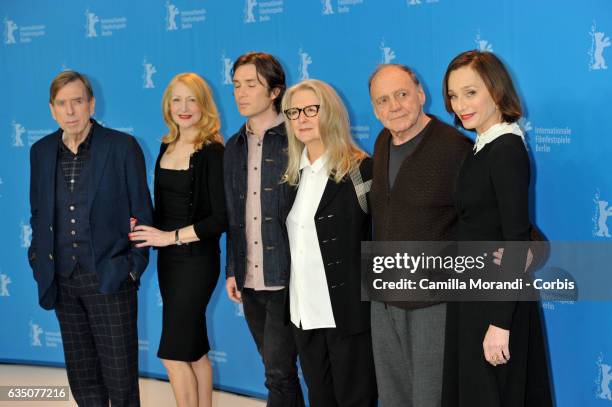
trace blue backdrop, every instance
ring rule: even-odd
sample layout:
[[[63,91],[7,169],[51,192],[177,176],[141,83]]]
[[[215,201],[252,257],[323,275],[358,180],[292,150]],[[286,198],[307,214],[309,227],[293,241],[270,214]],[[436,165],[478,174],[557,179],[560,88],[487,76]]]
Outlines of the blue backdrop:
[[[136,136],[145,153],[150,181],[160,138],[166,131],[160,111],[161,94],[169,80],[177,73],[194,70],[209,81],[220,109],[226,139],[243,123],[234,106],[229,68],[236,57],[249,50],[262,50],[278,56],[286,69],[290,84],[309,77],[328,81],[341,93],[350,111],[354,136],[370,152],[380,126],[373,115],[367,91],[367,78],[378,62],[401,62],[413,67],[425,83],[428,111],[449,122],[451,118],[443,109],[440,84],[447,64],[458,52],[475,48],[497,52],[511,68],[527,111],[520,124],[526,131],[535,170],[533,218],[551,240],[611,240],[607,227],[612,210],[612,180],[609,163],[612,156],[612,122],[610,118],[612,89],[612,53],[612,3],[608,0],[590,0],[585,2],[476,0],[233,0],[79,1],[3,0],[0,5],[3,30],[0,48],[0,134],[0,205],[2,232],[0,236],[0,311],[1,315],[0,360],[53,364],[63,363],[61,339],[55,315],[37,307],[35,285],[25,256],[30,240],[28,193],[29,146],[57,128],[47,109],[49,81],[62,69],[76,69],[91,77],[97,99],[96,120]],[[543,303],[556,397],[559,406],[612,406],[612,304],[603,302],[556,303]],[[226,298],[221,281],[209,306],[208,320],[216,387],[264,396],[263,368],[240,309]],[[161,322],[161,305],[153,255],[139,294],[140,371],[147,376],[166,377],[156,354]]]

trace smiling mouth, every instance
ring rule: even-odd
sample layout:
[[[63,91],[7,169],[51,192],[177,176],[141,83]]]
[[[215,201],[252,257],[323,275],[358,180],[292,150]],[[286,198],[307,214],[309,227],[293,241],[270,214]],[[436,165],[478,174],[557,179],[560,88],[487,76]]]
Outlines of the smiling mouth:
[[[192,115],[179,115],[177,116],[181,119],[188,119],[192,117]]]
[[[471,114],[466,114],[460,115],[461,120],[469,120],[471,118],[476,114],[474,113],[469,113]]]

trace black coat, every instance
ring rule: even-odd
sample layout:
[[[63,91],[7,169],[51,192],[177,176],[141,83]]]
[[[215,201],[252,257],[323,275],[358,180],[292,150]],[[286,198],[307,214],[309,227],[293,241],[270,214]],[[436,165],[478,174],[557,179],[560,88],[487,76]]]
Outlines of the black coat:
[[[227,230],[227,215],[223,181],[223,169],[224,147],[219,143],[211,143],[194,152],[191,156],[189,162],[189,167],[193,169],[191,182],[189,224],[193,224],[195,233],[201,241],[190,243],[192,254],[208,255],[212,254],[219,255],[219,239],[222,233]],[[154,223],[157,228],[160,224],[160,217],[163,209],[161,203],[157,176],[159,172],[161,158],[169,145],[162,142],[155,166],[154,199],[155,204],[154,215]]]
[[[364,212],[360,206],[354,186],[348,175],[340,183],[336,183],[333,179],[329,179],[315,215],[315,224],[327,282],[336,328],[348,335],[359,333],[370,329],[370,303],[361,301],[361,241],[371,240],[371,215]],[[369,157],[362,161],[359,169],[364,183],[372,180],[372,161]],[[292,205],[297,192],[297,188],[290,188],[290,201]],[[369,192],[366,196],[369,202]]]
[[[134,137],[102,126],[92,120],[93,125],[88,192],[88,205],[92,252],[95,257],[95,270],[99,283],[100,292],[105,294],[116,293],[131,272],[138,277],[144,272],[148,262],[149,248],[135,248],[128,239],[130,216],[136,217],[142,225],[150,225],[152,220],[150,195],[147,185],[144,158],[140,147]],[[30,192],[32,243],[29,249],[28,258],[38,284],[39,302],[44,309],[53,309],[56,303],[57,287],[55,278],[54,245],[56,174],[58,147],[63,130],[59,129],[35,143],[30,150]]]

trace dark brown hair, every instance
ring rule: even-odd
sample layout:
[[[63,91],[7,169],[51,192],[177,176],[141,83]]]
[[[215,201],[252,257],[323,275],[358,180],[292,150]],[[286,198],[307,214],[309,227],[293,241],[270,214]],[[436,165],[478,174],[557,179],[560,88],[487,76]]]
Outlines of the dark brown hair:
[[[518,121],[522,114],[522,109],[521,104],[508,70],[497,56],[490,52],[484,52],[476,50],[464,52],[455,57],[449,64],[444,77],[443,86],[443,96],[446,110],[450,113],[454,114],[448,92],[448,81],[451,72],[465,66],[469,66],[480,76],[492,98],[500,111],[504,122],[512,123]],[[453,122],[457,125],[461,125],[461,121],[455,113]]]
[[[233,76],[235,72],[241,65],[252,64],[255,66],[257,75],[263,77],[267,83],[269,93],[275,88],[279,89],[279,93],[274,102],[274,106],[277,113],[280,113],[281,103],[286,87],[284,70],[278,60],[273,56],[269,54],[261,52],[250,52],[240,56],[235,62],[232,68],[231,74]]]
[[[85,75],[76,71],[68,70],[62,72],[55,77],[52,82],[50,88],[50,96],[49,103],[53,103],[54,99],[61,88],[70,83],[78,80],[82,82],[85,87],[88,99],[90,101],[93,97],[93,92],[92,87],[90,82]]]

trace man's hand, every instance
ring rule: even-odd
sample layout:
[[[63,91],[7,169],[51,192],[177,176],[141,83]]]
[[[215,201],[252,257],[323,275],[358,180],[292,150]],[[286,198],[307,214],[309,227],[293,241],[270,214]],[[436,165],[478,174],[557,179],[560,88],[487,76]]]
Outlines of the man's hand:
[[[239,290],[237,288],[235,277],[228,277],[226,281],[226,289],[228,297],[231,301],[238,303],[242,302],[241,294]]]
[[[497,251],[493,252],[493,256],[494,256],[493,262],[497,265],[501,265],[502,257],[503,259],[504,248],[498,248]],[[527,255],[526,264],[524,271],[526,272],[529,268],[531,265],[533,261],[533,254],[531,250],[532,249],[528,249]]]
[[[506,363],[510,360],[509,343],[509,339],[510,331],[491,325],[490,324],[485,336],[483,343],[484,358],[492,365],[495,366]]]

